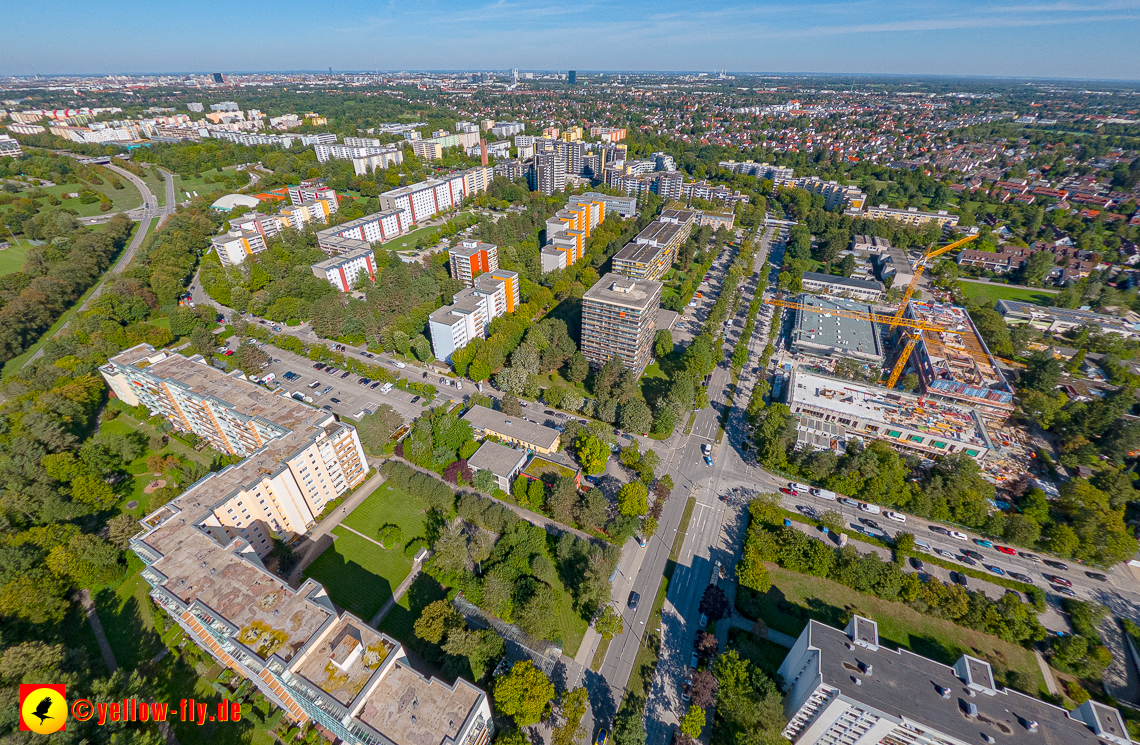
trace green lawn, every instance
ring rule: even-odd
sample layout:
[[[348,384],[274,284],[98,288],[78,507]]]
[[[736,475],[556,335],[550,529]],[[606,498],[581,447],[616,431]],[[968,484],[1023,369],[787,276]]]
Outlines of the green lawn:
[[[964,280],[959,280],[959,286],[967,298],[986,304],[1003,299],[1025,302],[1041,305],[1048,305],[1054,293],[1046,290],[1013,285],[1005,286],[999,286]]]
[[[201,173],[197,178],[192,175],[175,174],[174,183],[175,200],[180,202],[188,199],[187,193],[192,195],[195,191],[198,196],[207,196],[213,194],[227,194],[236,191],[221,183],[209,183],[205,181],[206,177],[214,178],[222,172],[215,169],[211,169]],[[244,185],[248,185],[248,175]]]
[[[21,271],[25,260],[26,255],[32,246],[26,239],[21,238],[19,244],[13,245],[0,251],[0,276]],[[11,236],[5,236],[5,240],[11,241]]]
[[[756,599],[761,618],[770,628],[797,637],[810,618],[841,629],[854,612],[877,621],[881,640],[890,648],[902,647],[950,666],[965,653],[984,658],[992,664],[999,682],[1012,683],[1006,674],[1017,673],[1016,687],[1037,695],[1039,690],[1044,691],[1044,681],[1032,651],[992,636],[959,626],[949,621],[923,614],[902,603],[888,601],[860,593],[830,580],[793,572],[768,564],[772,583],[770,591]],[[749,594],[747,588],[738,588],[738,602]]]
[[[334,543],[306,569],[306,573],[324,585],[335,603],[367,621],[380,609],[411,570],[413,562],[404,555],[403,546],[387,550],[338,525],[333,531],[337,537]],[[426,502],[384,483],[359,506],[343,520],[343,525],[375,539],[381,526],[391,523],[400,526],[404,545],[423,534],[428,507]]]
[[[59,207],[74,210],[79,216],[88,217],[103,214],[99,207],[99,202],[83,204],[78,197],[65,198],[65,194],[78,193],[86,189],[105,195],[112,200],[111,212],[126,211],[142,206],[142,199],[137,188],[124,177],[114,174],[110,174],[121,183],[124,188],[115,190],[106,179],[102,185],[73,182],[61,184],[50,187],[35,187],[57,198],[61,203]],[[48,206],[48,198],[40,197],[36,201],[41,205],[41,209]],[[26,197],[30,191],[35,191],[35,189],[26,189],[19,195]]]
[[[389,250],[406,251],[410,251],[414,249],[416,242],[420,237],[429,238],[438,232],[441,226],[434,226],[430,227],[421,227],[385,243]]]

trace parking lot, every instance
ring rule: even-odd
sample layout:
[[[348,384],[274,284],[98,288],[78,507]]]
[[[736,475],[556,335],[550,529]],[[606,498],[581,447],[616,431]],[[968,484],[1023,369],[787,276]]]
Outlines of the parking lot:
[[[279,389],[288,393],[299,392],[312,398],[312,404],[333,412],[343,418],[359,421],[363,411],[370,413],[385,402],[402,415],[407,424],[423,413],[425,399],[413,402],[417,395],[413,392],[394,388],[385,394],[381,393],[382,384],[374,388],[357,383],[361,376],[340,370],[331,374],[325,370],[314,370],[314,362],[309,359],[267,344],[262,348],[271,358],[269,365],[261,371],[259,377],[274,373]],[[458,392],[452,389],[441,389],[435,403],[442,403]],[[290,382],[284,378],[286,372],[296,373],[299,378]],[[230,338],[230,348],[237,348],[237,338]],[[394,374],[405,372],[386,364]],[[438,384],[437,378],[429,378],[428,382]],[[315,380],[319,384],[314,388],[309,387]],[[378,357],[371,362],[383,363]]]

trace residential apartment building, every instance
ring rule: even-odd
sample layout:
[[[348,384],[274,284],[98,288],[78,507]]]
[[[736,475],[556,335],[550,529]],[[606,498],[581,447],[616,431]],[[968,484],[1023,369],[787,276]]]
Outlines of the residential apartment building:
[[[329,216],[337,211],[335,199],[318,199],[284,207],[279,211],[279,216],[285,224],[297,230],[301,230],[311,222],[327,223]]]
[[[343,293],[347,293],[354,288],[359,277],[366,274],[374,282],[376,277],[376,268],[374,252],[370,247],[364,246],[345,252],[311,265],[311,269],[314,275],[327,281]]]
[[[589,131],[590,135],[604,142],[610,142],[615,143],[625,139],[627,135],[626,128],[592,127]]]
[[[452,305],[441,307],[432,313],[428,323],[434,357],[450,363],[452,353],[478,338],[486,338],[487,329],[494,318],[515,310],[519,303],[520,282],[518,273],[506,270],[496,269],[475,277],[473,285],[455,294]]]
[[[247,257],[266,250],[267,246],[264,233],[246,228],[232,228],[224,234],[211,238],[211,245],[223,266],[236,266],[242,264]]]
[[[354,429],[334,416],[212,368],[200,357],[187,359],[139,345],[116,356],[100,369],[114,393],[132,405],[141,404],[168,417],[175,427],[200,434],[221,450],[247,456],[243,461],[203,478],[174,500],[144,518],[142,531],[130,540],[130,547],[142,560],[152,599],[174,619],[191,639],[220,664],[249,680],[294,723],[312,721],[351,745],[419,745],[425,741],[486,745],[493,732],[486,694],[460,678],[452,686],[416,673],[399,643],[349,614],[336,612],[321,584],[308,579],[296,591],[262,564],[274,537],[303,533],[327,504],[365,480],[368,465]]]
[[[696,225],[699,227],[708,226],[712,227],[714,231],[723,228],[727,230],[732,230],[735,220],[735,215],[731,212],[724,213],[707,211],[696,211]]]
[[[1043,306],[1011,300],[999,300],[994,308],[1010,326],[1027,324],[1044,332],[1060,334],[1085,326],[1096,329],[1103,333],[1115,333],[1127,338],[1140,338],[1140,317],[1131,312],[1124,318],[1081,309],[1071,309]]]
[[[756,163],[752,161],[737,162],[729,160],[719,162],[719,167],[737,173],[754,176],[759,179],[776,181],[781,179],[785,180],[794,178],[794,168],[774,166],[767,163]]]
[[[457,206],[465,199],[487,189],[493,177],[493,171],[490,167],[477,166],[473,168],[391,190],[380,195],[379,199],[382,210],[387,211],[396,210],[402,213],[401,219],[404,225],[409,226]]]
[[[492,409],[479,405],[474,405],[461,417],[470,423],[477,437],[493,436],[508,444],[543,455],[555,452],[560,445],[560,432],[553,428],[518,417],[510,417]]]
[[[780,177],[774,178],[774,187],[802,189],[810,193],[825,196],[825,209],[833,209],[839,207],[855,210],[861,210],[865,206],[866,194],[854,186],[842,185],[835,181],[824,181],[817,176],[802,178]]]
[[[20,157],[22,154],[22,149],[20,143],[9,135],[5,134],[0,134],[0,157]]]
[[[463,240],[457,245],[449,249],[450,272],[452,277],[461,281],[468,287],[473,286],[476,275],[498,269],[498,259],[497,246],[480,242],[476,240]]]
[[[585,292],[582,299],[582,352],[593,366],[601,366],[614,355],[620,355],[626,368],[640,376],[652,357],[652,342],[656,329],[662,286],[659,282],[648,280],[637,280],[609,272]]]
[[[594,228],[605,220],[606,212],[606,203],[600,199],[585,197],[571,197],[567,202],[566,207],[546,220],[546,244],[540,253],[543,273],[571,266],[584,256],[585,243]]]
[[[494,137],[501,138],[505,138],[520,134],[525,130],[525,124],[517,122],[496,122],[489,130]]]
[[[881,283],[873,280],[864,280],[812,272],[804,272],[801,283],[802,291],[858,300],[869,303],[877,303],[884,297],[885,289]]]
[[[933,213],[920,211],[915,208],[898,209],[888,208],[885,204],[877,207],[867,207],[863,215],[866,219],[892,219],[907,225],[924,225],[931,222],[939,224],[943,229],[957,225],[959,220],[958,215],[953,215],[944,210],[937,211]]]
[[[318,144],[314,148],[319,162],[326,162],[333,159],[344,160],[369,159],[374,164],[372,168],[386,168],[393,165],[400,165],[403,161],[403,152],[394,145],[377,146],[367,145],[349,145],[348,140],[356,140],[362,138],[347,138],[344,145],[324,145]]]
[[[330,202],[332,209],[330,214],[336,212],[337,200],[336,191],[324,185],[323,181],[314,180],[312,181],[304,181],[300,184],[287,187],[287,191],[291,204],[299,205],[318,200],[326,200]]]
[[[672,265],[677,250],[688,238],[696,219],[696,213],[692,211],[672,210],[663,210],[658,220],[651,223],[613,257],[612,264],[615,273],[638,280],[660,280]]]
[[[586,192],[580,198],[602,202],[605,206],[605,215],[616,214],[625,220],[634,217],[638,214],[637,205],[637,199],[633,197],[608,195],[595,192]]]
[[[782,734],[795,745],[832,745],[851,742],[860,745],[972,745],[976,743],[1010,743],[1014,745],[1128,745],[1132,742],[1118,710],[1090,699],[1072,712],[1010,689],[997,687],[990,663],[965,654],[951,667],[905,650],[881,646],[876,622],[855,614],[843,631],[810,619],[777,672],[787,687],[784,702],[788,722]]]
[[[336,253],[344,250],[345,245],[341,239],[352,239],[372,244],[385,242],[406,233],[409,227],[403,220],[403,212],[396,210],[388,210],[364,216],[317,232],[318,247],[329,253]]]

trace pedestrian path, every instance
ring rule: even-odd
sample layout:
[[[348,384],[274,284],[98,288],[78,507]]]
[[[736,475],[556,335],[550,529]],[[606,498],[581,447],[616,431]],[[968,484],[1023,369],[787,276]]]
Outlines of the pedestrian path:
[[[382,621],[391,610],[407,591],[421,572],[422,566],[422,561],[416,561],[413,565],[412,569],[407,576],[394,591],[392,595],[384,604],[374,617],[370,620],[370,625],[377,629]],[[358,532],[353,530],[352,532],[362,535]]]

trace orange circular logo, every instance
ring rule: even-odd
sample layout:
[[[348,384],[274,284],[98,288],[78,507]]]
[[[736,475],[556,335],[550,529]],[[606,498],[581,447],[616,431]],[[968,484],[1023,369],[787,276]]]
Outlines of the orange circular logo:
[[[42,735],[52,734],[63,729],[67,718],[67,701],[58,689],[62,686],[27,686],[30,690],[21,691],[23,700],[20,711],[21,722],[27,729]]]

